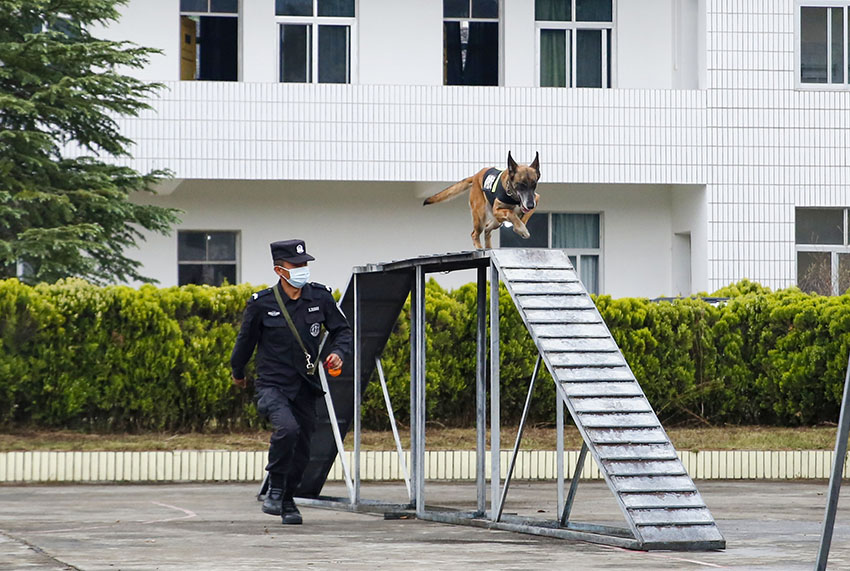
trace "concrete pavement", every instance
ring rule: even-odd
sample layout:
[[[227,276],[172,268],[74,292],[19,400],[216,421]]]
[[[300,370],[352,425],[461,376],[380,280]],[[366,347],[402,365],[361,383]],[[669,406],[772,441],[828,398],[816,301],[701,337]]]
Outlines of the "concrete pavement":
[[[827,482],[752,482],[698,482],[698,486],[728,543],[725,551],[688,553],[631,551],[586,543],[414,520],[386,520],[381,516],[302,507],[305,525],[282,527],[278,518],[262,514],[254,497],[256,484],[0,486],[0,569],[64,570],[247,569],[378,569],[414,566],[429,569],[624,569],[635,570],[682,569],[812,569],[818,546]],[[573,512],[574,521],[624,525],[615,501],[604,483],[582,482]],[[553,482],[513,482],[505,512],[554,518],[556,508]],[[427,503],[471,510],[476,502],[474,484],[427,483]],[[850,500],[840,502],[829,569],[850,569]],[[403,502],[404,487],[396,483],[364,484],[362,497]],[[344,485],[326,485],[328,495],[345,495]]]

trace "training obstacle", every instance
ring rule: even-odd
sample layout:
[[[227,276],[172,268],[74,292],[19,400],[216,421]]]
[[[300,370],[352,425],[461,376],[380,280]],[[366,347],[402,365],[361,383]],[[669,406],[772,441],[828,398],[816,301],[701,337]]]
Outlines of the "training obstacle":
[[[320,407],[323,419],[313,439],[313,457],[297,494],[306,503],[356,511],[407,512],[421,519],[582,540],[634,549],[708,550],[725,548],[725,540],[591,299],[563,251],[543,249],[506,249],[451,253],[356,267],[340,305],[354,327],[354,354],[337,379],[326,380],[334,415],[326,414],[330,407]],[[476,507],[463,513],[428,506],[425,501],[425,274],[475,268],[477,272],[477,349],[476,386],[477,448]],[[411,299],[411,457],[408,487],[410,503],[402,505],[360,498],[360,399],[408,295]],[[533,386],[542,361],[556,383],[557,399],[559,517],[551,521],[503,514]],[[539,352],[519,430],[505,481],[501,479],[500,452],[499,345],[499,281],[506,286]],[[588,453],[593,457],[619,505],[628,527],[606,526],[569,520],[580,473]],[[321,497],[320,492],[338,452],[339,435],[334,436],[334,423],[343,435],[353,424],[354,447],[348,498]],[[563,410],[565,405],[584,440],[568,493],[564,499]],[[489,309],[491,329],[489,341],[491,454],[490,502],[488,508],[485,476],[486,448],[487,280],[491,290]],[[384,386],[388,409],[393,410]]]

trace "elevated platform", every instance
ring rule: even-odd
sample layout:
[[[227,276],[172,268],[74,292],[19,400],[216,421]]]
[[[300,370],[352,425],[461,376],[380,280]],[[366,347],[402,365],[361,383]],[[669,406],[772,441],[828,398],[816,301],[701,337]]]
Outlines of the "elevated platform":
[[[509,249],[450,253],[356,267],[340,305],[355,328],[355,356],[331,386],[339,427],[344,431],[355,425],[355,463],[359,457],[359,401],[408,295],[411,299],[411,407],[412,507],[420,518],[579,539],[638,549],[708,550],[725,548],[725,540],[608,329],[566,255],[558,249]],[[486,509],[484,496],[486,317],[486,278],[489,271],[491,293],[490,314],[490,425],[499,426],[499,397],[498,282],[504,282],[556,386],[559,400],[566,406],[621,509],[628,528],[609,528],[567,521],[577,480],[558,522],[516,521],[501,514],[510,483],[510,471],[502,488],[497,454],[493,457],[490,510]],[[424,484],[425,412],[425,273],[478,269],[477,407],[478,429],[478,507],[468,514],[448,513],[425,507]],[[326,413],[323,424],[314,437],[314,456],[298,495],[317,497],[337,454]],[[499,430],[493,430],[490,450],[500,450]],[[355,480],[360,467],[354,465]]]

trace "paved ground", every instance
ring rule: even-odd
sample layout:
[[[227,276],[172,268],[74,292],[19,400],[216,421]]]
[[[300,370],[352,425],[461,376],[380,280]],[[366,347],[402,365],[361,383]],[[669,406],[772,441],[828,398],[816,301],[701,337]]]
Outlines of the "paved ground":
[[[365,569],[402,568],[411,565],[428,569],[623,569],[636,570],[724,568],[731,569],[812,569],[817,551],[825,500],[826,482],[705,482],[698,485],[728,542],[726,551],[693,553],[637,552],[578,542],[412,520],[386,520],[379,516],[303,507],[305,525],[283,527],[277,518],[260,513],[254,484],[130,486],[104,485],[47,486],[0,486],[0,569],[64,570],[165,569]],[[603,483],[581,483],[573,514],[576,521],[622,525],[618,509]],[[513,483],[506,511],[554,518],[554,487],[552,483]],[[476,499],[474,485],[428,483],[426,489],[428,503],[472,509]],[[850,569],[850,499],[840,505],[829,569]],[[403,489],[395,484],[365,484],[363,497],[401,501]],[[326,493],[344,495],[344,488],[329,485]]]

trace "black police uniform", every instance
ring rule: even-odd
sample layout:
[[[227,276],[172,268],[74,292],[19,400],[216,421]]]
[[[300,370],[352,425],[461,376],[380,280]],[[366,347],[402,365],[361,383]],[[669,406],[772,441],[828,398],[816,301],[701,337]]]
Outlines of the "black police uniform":
[[[270,475],[270,486],[285,489],[284,497],[290,497],[299,483],[309,459],[309,445],[316,418],[316,400],[322,393],[317,375],[308,375],[305,355],[281,311],[272,288],[268,288],[252,295],[246,306],[241,327],[231,357],[231,365],[234,378],[243,379],[246,365],[257,346],[256,364],[257,376],[255,383],[258,413],[269,418],[274,428],[270,443],[267,469]],[[307,283],[301,289],[301,295],[297,300],[290,299],[279,283],[274,286],[278,291],[302,341],[310,354],[313,362],[317,362],[322,327],[327,330],[329,336],[322,354],[336,353],[343,358],[350,352],[352,340],[351,329],[335,302],[328,287],[317,283]],[[272,243],[273,259],[286,259],[275,255],[275,245],[291,242],[300,242],[303,253],[303,241],[287,241]]]

